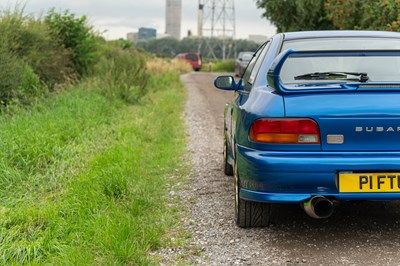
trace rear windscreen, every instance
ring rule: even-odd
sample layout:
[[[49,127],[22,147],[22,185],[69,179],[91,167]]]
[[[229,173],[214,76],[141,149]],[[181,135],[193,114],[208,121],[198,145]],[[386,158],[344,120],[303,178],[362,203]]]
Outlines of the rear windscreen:
[[[280,73],[281,82],[284,84],[306,84],[315,83],[348,82],[360,82],[364,78],[363,82],[400,82],[400,57],[397,52],[397,55],[363,56],[329,56],[307,57],[290,57],[285,61]]]
[[[186,58],[191,61],[198,61],[198,56],[195,54],[188,54]]]

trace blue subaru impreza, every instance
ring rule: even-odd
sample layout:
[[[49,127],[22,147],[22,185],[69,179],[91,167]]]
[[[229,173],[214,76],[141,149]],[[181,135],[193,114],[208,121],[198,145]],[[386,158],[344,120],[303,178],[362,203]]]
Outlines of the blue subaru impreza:
[[[400,34],[391,32],[357,31],[320,31],[316,32],[298,32],[277,34],[259,48],[254,54],[241,80],[237,82],[230,76],[220,76],[215,81],[215,86],[220,89],[235,91],[235,96],[225,109],[224,155],[225,173],[235,177],[236,197],[235,210],[237,226],[243,227],[267,226],[272,218],[271,206],[275,203],[292,203],[301,204],[308,215],[315,218],[327,218],[333,213],[335,205],[341,201],[358,200],[400,200]]]

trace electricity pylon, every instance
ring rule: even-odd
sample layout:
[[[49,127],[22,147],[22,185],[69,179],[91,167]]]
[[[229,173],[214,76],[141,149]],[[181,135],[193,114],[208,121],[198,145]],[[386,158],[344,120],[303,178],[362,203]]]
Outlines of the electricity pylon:
[[[235,9],[234,0],[199,0],[198,23],[198,37],[206,37],[205,45],[206,45],[208,53],[206,56],[216,58],[214,51],[216,45],[211,42],[214,37],[222,40],[222,52],[223,60],[230,56],[233,46],[233,40],[235,37]]]

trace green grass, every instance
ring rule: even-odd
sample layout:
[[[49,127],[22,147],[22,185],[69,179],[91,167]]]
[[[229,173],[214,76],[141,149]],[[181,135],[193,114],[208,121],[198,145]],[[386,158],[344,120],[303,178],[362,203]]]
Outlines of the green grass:
[[[212,67],[212,71],[215,72],[234,72],[235,70],[235,60],[227,60],[223,61],[217,61]]]
[[[168,176],[184,174],[183,158],[185,143],[183,123],[180,117],[185,99],[183,87],[177,74],[166,73],[162,76],[153,76],[150,82],[153,89],[140,105],[130,105],[118,100],[110,100],[96,90],[77,88],[45,101],[32,110],[20,112],[13,116],[0,115],[0,134],[1,138],[0,157],[0,264],[55,265],[147,265],[157,263],[147,254],[162,246],[162,239],[167,229],[176,223],[176,210],[168,207],[168,188],[174,180]]]

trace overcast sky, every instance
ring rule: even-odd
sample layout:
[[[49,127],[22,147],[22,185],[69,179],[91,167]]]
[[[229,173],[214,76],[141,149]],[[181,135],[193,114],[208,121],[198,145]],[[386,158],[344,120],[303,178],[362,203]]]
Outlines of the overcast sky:
[[[67,9],[79,16],[86,15],[90,23],[108,39],[126,38],[127,32],[135,32],[140,27],[151,27],[157,29],[157,33],[161,34],[165,32],[165,0],[32,0],[22,1],[0,0],[0,8],[3,9],[15,6],[15,2],[26,3],[25,13],[42,14],[46,14],[50,8],[55,7],[57,12]],[[265,35],[269,37],[275,33],[275,29],[265,18],[261,18],[262,10],[256,8],[255,0],[235,0],[236,20],[236,38],[248,38],[249,35],[254,34]],[[198,0],[182,0],[182,38],[190,29],[193,34],[197,34],[197,18]]]

